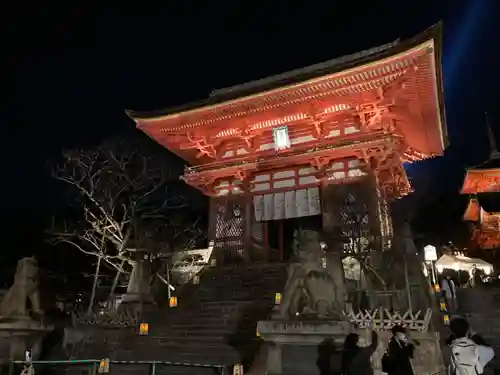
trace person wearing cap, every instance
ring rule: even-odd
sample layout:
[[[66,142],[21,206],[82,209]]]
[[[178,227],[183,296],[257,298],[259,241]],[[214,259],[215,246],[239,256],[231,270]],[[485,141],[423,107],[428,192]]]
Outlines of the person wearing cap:
[[[408,336],[404,327],[400,325],[395,325],[391,330],[393,335],[388,344],[388,354],[391,360],[391,364],[387,375],[413,375],[413,368],[410,360],[413,358],[415,347],[419,345],[417,341],[412,339]]]

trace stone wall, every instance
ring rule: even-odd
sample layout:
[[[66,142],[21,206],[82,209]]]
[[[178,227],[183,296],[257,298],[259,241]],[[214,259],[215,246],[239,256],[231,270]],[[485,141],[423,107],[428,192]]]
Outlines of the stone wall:
[[[320,351],[330,353],[333,373],[339,373],[341,365],[341,352],[345,338],[352,329],[347,321],[299,321],[295,322],[277,321],[262,321],[258,323],[261,336],[266,342],[267,354],[265,361],[259,358],[259,363],[251,369],[250,374],[260,375],[264,373],[276,375],[290,374],[313,375],[318,373],[317,362]],[[442,373],[445,369],[442,356],[438,333],[429,332],[411,331],[411,337],[419,342],[419,346],[415,349],[415,357],[412,361],[415,374],[433,374]],[[375,375],[382,375],[381,366],[381,358],[386,350],[392,334],[387,330],[378,330],[379,340],[378,348],[371,358]],[[371,342],[371,331],[366,329],[357,329],[353,332],[360,334],[360,346],[368,346]]]

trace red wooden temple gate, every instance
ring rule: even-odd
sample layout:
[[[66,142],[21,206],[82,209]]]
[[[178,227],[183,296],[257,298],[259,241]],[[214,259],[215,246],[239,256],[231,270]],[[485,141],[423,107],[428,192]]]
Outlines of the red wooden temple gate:
[[[389,201],[407,195],[412,190],[402,164],[442,154],[446,140],[442,99],[440,53],[440,29],[439,25],[408,41],[396,42],[305,68],[241,85],[214,91],[208,99],[182,107],[149,113],[129,112],[139,128],[161,144],[187,161],[192,166],[186,168],[182,180],[211,197],[209,234],[224,254],[243,259],[259,259],[282,258],[288,233],[282,233],[288,221],[319,216],[326,234],[339,226],[348,237],[366,239],[372,246],[381,247],[391,239],[391,222],[387,207]],[[268,239],[278,231],[278,249],[271,249]],[[274,220],[282,222],[270,233],[267,223]]]

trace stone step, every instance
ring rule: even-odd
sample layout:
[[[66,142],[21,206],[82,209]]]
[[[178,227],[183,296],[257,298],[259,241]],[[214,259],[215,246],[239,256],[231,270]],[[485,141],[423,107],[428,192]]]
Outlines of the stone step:
[[[238,306],[232,309],[228,309],[218,310],[214,308],[212,309],[201,309],[187,313],[185,316],[190,319],[201,318],[208,317],[208,318],[216,316],[225,317],[232,317],[237,316],[239,312],[245,311],[243,307]]]
[[[243,292],[247,294],[256,296],[265,294],[269,294],[274,295],[274,293],[282,291],[283,286],[284,285],[280,284],[275,286],[257,287],[236,287],[228,288],[227,285],[217,285],[204,287],[203,289],[200,289],[199,294],[200,297],[207,296],[222,296],[233,293],[241,293]]]
[[[202,325],[198,328],[187,325],[183,328],[162,327],[155,330],[151,330],[151,334],[160,334],[172,336],[172,335],[183,336],[197,334],[202,335],[211,332],[215,334],[219,333],[224,334],[233,332],[238,327],[238,323],[235,321],[231,322],[227,322],[225,325],[219,324],[212,324]]]
[[[173,354],[166,356],[167,360],[171,362],[188,363],[196,364],[215,365],[213,364],[230,366],[241,361],[239,354],[217,353],[210,353],[204,354],[203,352],[197,353],[183,353]],[[211,375],[214,375],[213,371]]]
[[[264,288],[269,287],[269,286],[281,284],[281,277],[277,277],[276,279],[262,279],[257,281],[255,280],[244,280],[238,279],[222,280],[210,280],[206,282],[201,284],[204,288],[209,287],[220,286],[224,286],[227,288],[227,283],[232,283],[234,288],[253,288],[251,287]]]
[[[173,331],[192,330],[202,330],[206,328],[211,328],[211,327],[199,322],[187,322],[182,324],[173,324],[169,326],[169,330]],[[256,326],[257,322],[255,319],[247,318],[242,319],[234,319],[233,322],[237,325],[243,327],[251,327]],[[226,328],[227,326],[221,327],[216,328]]]
[[[196,328],[191,328],[191,327],[183,329],[169,329],[168,331],[164,331],[166,336],[167,335],[171,337],[175,336],[178,337],[207,336],[211,335],[215,337],[217,336],[224,337],[230,335],[234,333],[237,326],[236,324],[229,326],[210,327]]]
[[[205,327],[213,327],[218,329],[221,328],[221,329],[228,326],[235,326],[238,321],[237,319],[226,319],[214,317],[212,318],[208,318],[200,319],[197,324],[201,325]],[[171,329],[170,326],[166,326],[164,330],[166,331]],[[185,323],[186,327],[190,324],[187,322]]]
[[[182,343],[183,347],[195,346],[216,347],[224,347],[228,344],[228,340],[227,336],[221,335],[217,333],[211,335],[197,335],[187,336],[169,335],[169,332],[164,335],[158,336],[154,336],[154,338],[160,346],[167,346],[178,345]]]
[[[160,366],[162,365],[156,367],[155,375],[214,375],[221,374],[221,371],[222,370],[208,367],[198,367],[176,366]],[[134,375],[141,374],[145,374],[145,372],[141,373],[137,372],[136,374],[134,371]],[[121,372],[117,373],[121,375]]]
[[[197,345],[194,343],[181,342],[182,346],[178,345],[174,343],[166,345],[156,345],[153,350],[148,346],[138,346],[134,348],[133,356],[134,360],[152,360],[160,358],[164,361],[187,363],[206,364],[220,364],[225,363],[229,364],[234,363],[239,360],[239,354],[237,350],[229,345],[213,346],[208,346],[208,343],[203,343],[203,345]],[[125,351],[118,349],[116,354],[112,357],[121,359],[130,354]]]
[[[237,300],[218,300],[216,301],[212,300],[210,301],[202,302],[201,305],[202,309],[206,311],[210,311],[217,310],[222,311],[227,310],[231,311],[233,310],[242,308],[248,305],[252,302]]]
[[[277,292],[282,292],[282,284],[277,285],[270,285],[263,287],[248,286],[236,287],[228,288],[227,285],[216,285],[210,286],[210,285],[200,288],[198,295],[202,296],[223,295],[233,293],[238,293],[245,292],[250,295],[258,293],[261,294],[273,294]]]
[[[204,278],[207,282],[222,280],[227,281],[238,280],[242,280],[259,283],[262,280],[271,280],[280,279],[287,274],[284,272],[279,272],[258,273],[236,274],[238,273],[229,274],[214,274]]]
[[[182,334],[184,332],[203,332],[210,331],[225,332],[229,331],[234,333],[236,330],[255,331],[257,324],[258,319],[248,319],[246,320],[238,320],[228,321],[225,325],[205,324],[201,324],[197,323],[193,324],[185,324],[181,325],[171,326],[165,329],[151,330],[152,333],[157,332],[165,332],[178,333]]]
[[[188,336],[169,335],[169,332],[164,333],[152,336],[149,340],[137,341],[133,345],[134,350],[140,347],[148,347],[152,345],[157,345],[158,347],[167,346],[180,346],[178,345],[187,346],[193,345],[197,346],[202,345],[207,347],[219,347],[228,345],[228,338],[223,336],[208,335]],[[131,346],[124,346],[124,348],[128,348]]]
[[[213,277],[202,282],[198,285],[216,285],[227,284],[228,282],[232,283],[236,286],[245,286],[249,287],[254,286],[265,285],[271,282],[271,284],[280,282],[284,277],[280,275],[267,276],[259,275],[253,275],[249,278],[231,277]]]
[[[223,295],[219,295],[217,299],[214,298],[212,299],[208,297],[200,299],[200,303],[204,303],[220,299],[231,299],[234,301],[239,303],[244,302],[252,301],[255,302],[263,302],[265,301],[274,303],[274,293],[272,296],[270,295],[263,297],[265,298],[254,300],[255,296],[256,295],[249,294],[245,292],[243,293],[234,293]]]
[[[215,337],[211,340],[203,338],[199,341],[197,337],[183,337],[179,338],[175,337],[162,337],[154,340],[159,347],[170,347],[179,348],[176,350],[195,350],[191,348],[199,348],[205,351],[209,349],[213,349],[231,347],[231,348],[238,347],[246,347],[260,342],[253,339],[255,338],[247,335],[246,337],[241,336],[231,337],[233,336],[221,337]],[[137,348],[142,345],[136,345],[135,348]],[[178,346],[182,344],[182,348]]]
[[[133,357],[135,360],[159,358],[176,362],[203,363],[224,363],[231,365],[240,361],[239,356],[243,353],[245,358],[252,357],[252,353],[262,341],[255,336],[257,321],[266,318],[273,309],[275,292],[282,292],[287,276],[287,266],[283,264],[274,264],[269,266],[256,266],[226,267],[206,270],[201,276],[199,285],[189,286],[187,295],[180,290],[178,307],[174,309],[166,308],[146,314],[143,319],[150,324],[149,335],[143,337],[132,335],[126,339],[121,333],[119,338],[113,339],[102,345],[94,345],[95,352],[87,351],[93,357],[100,358],[112,351],[124,359]],[[205,369],[157,367],[157,375],[162,368],[169,370],[169,375],[173,374],[200,375]],[[210,375],[214,374],[213,369],[209,369]]]
[[[202,319],[202,318],[221,317],[228,318],[233,317],[238,315],[238,313],[242,310],[239,308],[235,308],[231,310],[227,309],[221,310],[211,309],[213,310],[204,310],[206,309],[195,311],[193,311],[187,315],[185,316],[189,318],[189,319],[193,319],[197,318]]]
[[[168,360],[172,362],[186,363],[201,364],[211,365],[216,364],[220,364],[230,366],[241,361],[239,354],[232,354],[234,355],[219,353],[210,353],[206,355],[202,353],[180,353],[168,357]]]

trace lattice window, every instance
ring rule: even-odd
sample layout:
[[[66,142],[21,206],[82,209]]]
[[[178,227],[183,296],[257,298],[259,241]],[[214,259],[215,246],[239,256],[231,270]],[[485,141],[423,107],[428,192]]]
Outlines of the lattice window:
[[[215,237],[218,238],[239,237],[243,236],[244,230],[244,206],[238,202],[227,200],[217,201],[215,210],[216,214],[215,227]]]
[[[378,205],[380,225],[381,231],[382,240],[382,244],[383,248],[388,248],[390,247],[392,235],[393,235],[392,222],[390,215],[388,203],[386,199],[381,192],[380,188],[377,188]]]
[[[349,242],[345,244],[346,251],[356,253],[362,252],[368,250],[368,246],[371,238],[368,208],[365,202],[364,203],[360,194],[355,194],[358,193],[350,190],[340,205],[340,222],[343,235],[349,238]]]

